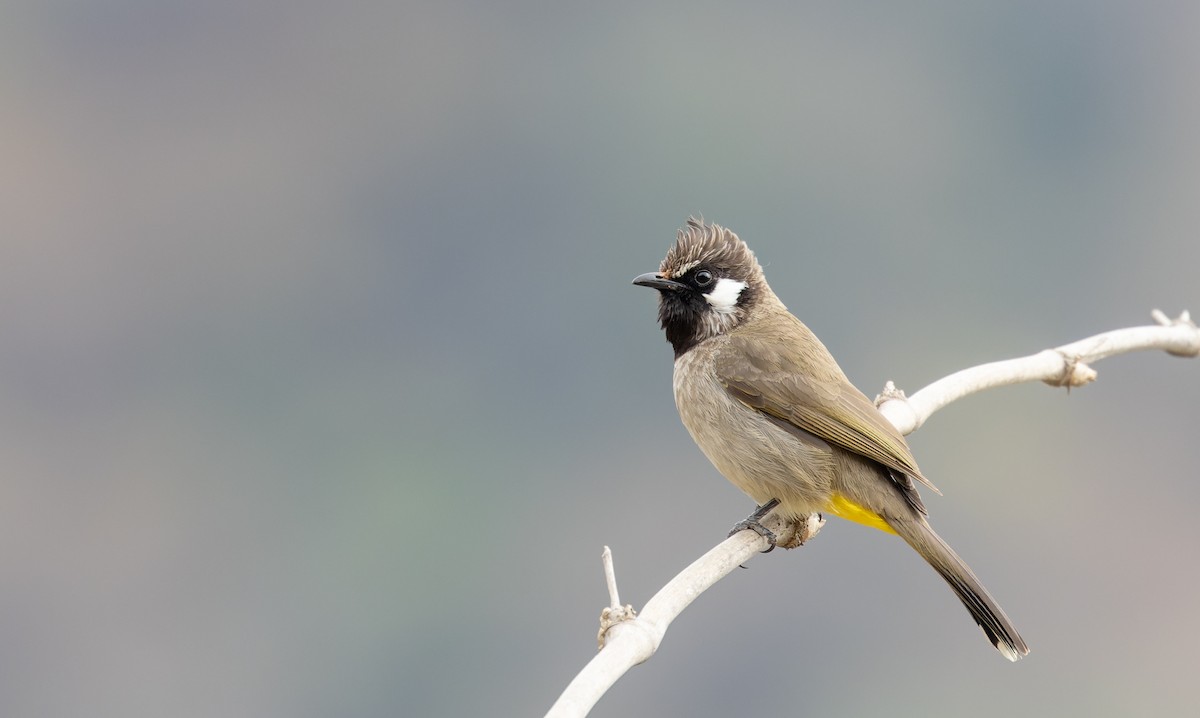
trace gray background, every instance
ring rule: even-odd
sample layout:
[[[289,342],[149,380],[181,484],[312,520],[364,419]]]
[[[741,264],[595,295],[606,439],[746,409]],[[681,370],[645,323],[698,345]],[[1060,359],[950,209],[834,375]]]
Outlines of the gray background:
[[[654,294],[628,281],[656,267],[686,216],[697,213],[735,229],[757,252],[778,295],[824,339],[853,380],[872,396],[889,377],[911,391],[954,370],[1149,321],[1150,308],[1200,310],[1200,7],[1193,3],[808,3],[180,2],[6,2],[0,25],[0,714],[7,716],[249,716],[540,715],[590,656],[604,592],[598,552],[614,547],[624,598],[638,605],[752,508],[700,455],[678,422],[670,393],[671,354],[654,322]],[[1198,446],[1199,364],[1149,352],[1100,363],[1100,383],[1069,394],[1037,384],[980,395],[939,412],[911,441],[924,470],[947,494],[928,498],[935,525],[980,574],[1034,648],[1029,660],[1009,666],[993,651],[940,580],[897,539],[834,519],[809,547],[759,558],[703,596],[676,622],[657,656],[619,682],[594,715],[1170,715],[1195,710],[1200,613]]]

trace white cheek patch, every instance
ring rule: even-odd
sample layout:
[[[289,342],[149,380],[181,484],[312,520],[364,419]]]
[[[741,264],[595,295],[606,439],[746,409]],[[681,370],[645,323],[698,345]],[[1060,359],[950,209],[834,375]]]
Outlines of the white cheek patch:
[[[730,314],[735,310],[740,293],[748,285],[744,282],[725,277],[719,279],[711,292],[703,295],[705,299],[713,308],[717,312],[721,314]]]

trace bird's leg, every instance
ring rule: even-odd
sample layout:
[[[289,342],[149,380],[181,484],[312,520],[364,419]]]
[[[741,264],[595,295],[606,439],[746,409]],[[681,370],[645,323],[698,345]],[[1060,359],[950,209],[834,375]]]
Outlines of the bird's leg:
[[[731,536],[740,531],[747,529],[754,531],[768,540],[770,546],[761,553],[768,553],[776,547],[776,537],[774,533],[761,524],[760,520],[780,503],[778,499],[772,499],[757,507],[755,511],[744,520],[734,525],[727,536]]]

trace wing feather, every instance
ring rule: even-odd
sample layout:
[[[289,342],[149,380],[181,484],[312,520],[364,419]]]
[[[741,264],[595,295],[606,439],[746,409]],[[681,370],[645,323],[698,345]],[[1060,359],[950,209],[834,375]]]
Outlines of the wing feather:
[[[891,470],[889,475],[916,500],[916,506],[923,509],[913,483],[913,478],[937,493],[941,493],[920,471],[903,437],[866,397],[852,385],[832,360],[814,374],[814,366],[800,366],[797,357],[804,348],[781,346],[779,342],[763,341],[759,338],[732,334],[716,359],[716,369],[719,379],[731,396],[752,408],[784,421],[825,441],[871,460]],[[825,348],[809,333],[820,351]],[[809,331],[796,320],[801,330]]]

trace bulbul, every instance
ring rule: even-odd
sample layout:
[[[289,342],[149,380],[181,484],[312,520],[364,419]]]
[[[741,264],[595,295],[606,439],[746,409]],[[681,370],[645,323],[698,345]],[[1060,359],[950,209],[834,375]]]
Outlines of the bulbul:
[[[639,275],[632,283],[659,290],[658,318],[674,353],[674,396],[683,423],[708,460],[730,481],[762,506],[776,499],[783,518],[797,519],[814,513],[828,513],[900,536],[946,581],[994,646],[1012,662],[1029,653],[1024,640],[966,563],[931,529],[915,481],[938,490],[923,476],[902,435],[847,378],[822,342],[784,306],[768,285],[753,252],[732,232],[717,225],[689,219],[656,272]]]

